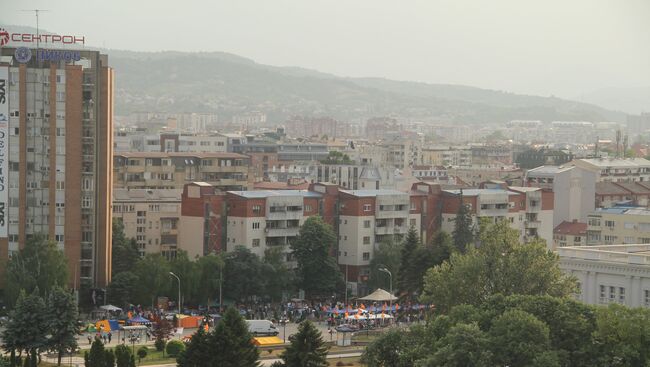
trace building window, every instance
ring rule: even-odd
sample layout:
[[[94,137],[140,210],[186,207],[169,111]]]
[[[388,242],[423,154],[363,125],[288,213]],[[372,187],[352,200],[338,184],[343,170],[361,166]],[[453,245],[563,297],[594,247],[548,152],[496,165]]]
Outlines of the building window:
[[[364,204],[363,207],[364,212],[368,212],[371,211],[371,205],[369,204]]]
[[[619,287],[619,301],[617,301],[621,304],[625,304],[625,288],[623,287]]]
[[[606,288],[604,285],[600,285],[599,288],[599,303],[602,304],[603,304],[607,303],[606,292]]]
[[[410,219],[409,222],[409,226],[412,227],[416,227],[417,222],[416,219]]]
[[[261,212],[261,205],[253,205],[252,208],[253,213],[258,214]]]
[[[644,290],[644,306],[646,307],[650,307],[650,290]]]
[[[259,229],[260,227],[260,222],[253,222],[252,224],[252,228],[255,229]]]
[[[366,245],[370,244],[370,237],[368,236],[364,236],[363,239],[363,244]]]
[[[305,206],[305,211],[310,212],[312,211],[312,206],[308,204],[306,205]]]
[[[370,220],[365,220],[364,223],[364,228],[370,228],[371,223]]]
[[[363,256],[363,260],[366,261],[370,260],[370,253],[368,252],[364,252],[362,256]]]
[[[605,220],[605,226],[608,227],[612,228],[615,227],[615,221]]]
[[[252,247],[259,247],[260,245],[260,239],[253,239],[252,242]]]

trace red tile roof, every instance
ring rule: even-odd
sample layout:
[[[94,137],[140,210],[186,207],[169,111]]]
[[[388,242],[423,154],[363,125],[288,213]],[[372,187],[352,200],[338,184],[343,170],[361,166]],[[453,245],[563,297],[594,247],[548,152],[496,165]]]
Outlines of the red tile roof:
[[[587,229],[587,223],[582,223],[575,221],[571,222],[567,221],[564,221],[555,227],[553,233],[556,234],[572,235],[577,236],[582,236],[586,235]]]

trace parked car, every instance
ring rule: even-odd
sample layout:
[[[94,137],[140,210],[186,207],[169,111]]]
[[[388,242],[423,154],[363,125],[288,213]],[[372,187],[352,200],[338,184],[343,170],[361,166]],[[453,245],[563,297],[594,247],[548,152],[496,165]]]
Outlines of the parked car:
[[[277,336],[279,333],[279,331],[275,325],[271,321],[267,320],[246,320],[247,324],[248,324],[249,330],[254,336],[262,335],[266,335]]]

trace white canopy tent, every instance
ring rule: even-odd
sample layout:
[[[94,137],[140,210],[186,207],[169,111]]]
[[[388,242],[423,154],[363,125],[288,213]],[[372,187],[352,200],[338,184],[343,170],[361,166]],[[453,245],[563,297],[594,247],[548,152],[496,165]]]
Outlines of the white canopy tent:
[[[380,302],[384,302],[393,301],[399,299],[388,292],[380,288],[379,288],[372,293],[364,297],[358,299],[364,301]]]
[[[122,309],[116,306],[112,305],[103,305],[99,307],[101,308],[100,309],[113,312],[120,311],[122,311]]]

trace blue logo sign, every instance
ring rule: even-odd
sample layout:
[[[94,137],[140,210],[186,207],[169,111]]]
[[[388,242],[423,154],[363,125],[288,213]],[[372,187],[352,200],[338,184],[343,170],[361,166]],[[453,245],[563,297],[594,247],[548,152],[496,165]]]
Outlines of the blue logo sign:
[[[20,63],[26,63],[30,61],[32,54],[31,50],[29,48],[23,47],[17,47],[15,51],[15,59]]]
[[[81,54],[79,51],[57,50],[37,50],[38,60],[43,61],[51,61],[56,62],[63,61],[68,62],[77,61],[81,60]]]

